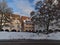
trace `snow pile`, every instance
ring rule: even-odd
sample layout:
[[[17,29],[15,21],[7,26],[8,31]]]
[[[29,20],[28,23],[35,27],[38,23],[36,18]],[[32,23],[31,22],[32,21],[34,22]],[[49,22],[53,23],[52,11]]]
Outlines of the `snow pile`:
[[[49,38],[48,36],[47,39],[58,40],[60,40],[60,32],[56,32],[58,33],[54,33],[48,34]]]
[[[13,33],[15,34],[11,33],[10,38],[11,39],[46,39],[46,35],[42,34],[39,34],[39,35],[35,33],[25,33],[19,32],[21,33]],[[12,36],[12,34],[13,34],[13,35]]]
[[[36,40],[43,39],[49,39],[56,40],[60,40],[60,32],[48,34],[48,35],[40,33],[39,35],[36,33],[23,32],[0,32],[0,40],[5,39],[38,39]]]
[[[0,40],[3,39],[46,39],[46,35],[42,34],[37,35],[39,34],[35,33],[32,33],[24,32],[0,32]]]

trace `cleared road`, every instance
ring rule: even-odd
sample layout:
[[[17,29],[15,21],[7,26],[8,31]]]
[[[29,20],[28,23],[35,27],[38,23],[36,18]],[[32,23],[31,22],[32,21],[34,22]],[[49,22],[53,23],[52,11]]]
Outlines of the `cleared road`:
[[[0,45],[60,45],[60,41],[54,40],[0,40]]]

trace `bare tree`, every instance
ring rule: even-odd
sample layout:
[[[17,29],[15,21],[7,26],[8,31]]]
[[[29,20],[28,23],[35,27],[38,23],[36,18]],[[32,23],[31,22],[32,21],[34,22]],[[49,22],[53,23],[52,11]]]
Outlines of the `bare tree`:
[[[48,31],[49,31],[49,26],[53,20],[58,20],[59,19],[58,17],[60,17],[60,13],[59,12],[60,12],[60,8],[59,7],[60,6],[60,1],[57,0],[58,3],[56,5],[55,2],[53,0],[44,0],[44,2],[41,1],[39,1],[36,4],[35,8],[37,11],[35,11],[34,16],[31,15],[32,19],[36,21],[34,22],[35,23],[35,22],[39,22],[39,23],[36,23],[46,27],[46,30],[48,35]],[[35,19],[32,18],[35,18]],[[36,13],[38,13],[36,14]],[[53,4],[54,3],[54,4]],[[36,20],[37,19],[37,20]]]
[[[9,8],[5,0],[2,0],[2,2],[0,2],[0,18],[1,16],[0,21],[0,29],[2,29],[2,27],[6,24],[4,23],[11,22],[10,15],[11,17],[12,12],[13,12],[11,8]]]

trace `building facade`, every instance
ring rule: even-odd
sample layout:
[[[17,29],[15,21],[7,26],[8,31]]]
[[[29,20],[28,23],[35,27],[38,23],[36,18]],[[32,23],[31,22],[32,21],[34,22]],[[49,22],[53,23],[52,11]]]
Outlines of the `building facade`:
[[[34,26],[31,20],[31,18],[24,16],[21,17],[22,21],[22,30],[25,31],[33,31],[34,30]]]
[[[21,26],[20,15],[13,14],[9,17],[11,18],[11,22],[7,23],[7,26],[4,26],[3,29],[6,30],[4,29],[9,29],[9,31],[13,30],[14,28],[17,32],[18,30],[21,31]]]

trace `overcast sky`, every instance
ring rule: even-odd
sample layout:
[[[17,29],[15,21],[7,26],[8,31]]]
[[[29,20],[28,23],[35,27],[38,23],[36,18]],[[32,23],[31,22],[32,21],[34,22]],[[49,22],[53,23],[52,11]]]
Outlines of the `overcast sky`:
[[[40,0],[6,0],[8,4],[9,7],[13,8],[14,13],[17,14],[21,15],[22,17],[22,15],[26,16],[30,16],[30,12],[34,10],[35,3]]]

